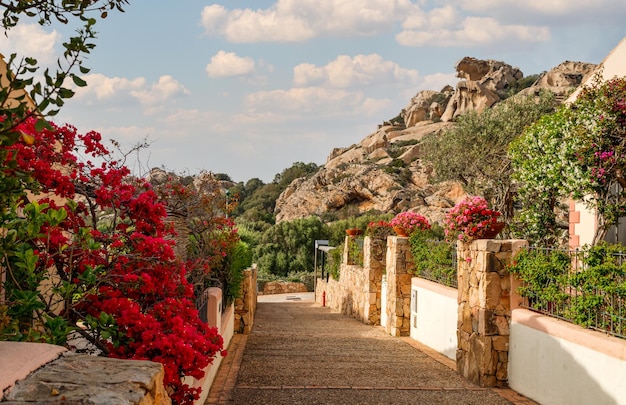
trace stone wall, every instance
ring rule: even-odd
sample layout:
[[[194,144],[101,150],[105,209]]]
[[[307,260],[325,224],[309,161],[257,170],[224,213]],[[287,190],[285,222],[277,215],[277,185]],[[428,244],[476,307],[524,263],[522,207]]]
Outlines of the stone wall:
[[[511,313],[511,278],[507,268],[513,255],[528,242],[520,240],[476,240],[470,243],[457,242],[459,311],[458,326],[457,370],[466,378],[482,387],[506,387],[508,379],[508,359]]]
[[[383,241],[365,237],[363,245],[363,251],[364,263],[363,267],[356,265],[347,264],[348,260],[347,249],[350,237],[346,236],[344,254],[340,270],[339,280],[330,279],[317,279],[316,302],[321,303],[325,300],[325,305],[335,311],[350,316],[368,324],[380,324],[381,292],[382,276],[384,272],[384,267],[381,252]]]
[[[394,336],[410,336],[410,328],[411,280],[414,266],[408,238],[404,237],[390,236],[387,240],[386,268],[387,282],[387,318],[385,328],[386,332]]]
[[[256,311],[257,301],[257,281],[258,271],[255,263],[251,268],[244,270],[241,288],[241,296],[235,300],[235,316],[234,320],[235,330],[239,333],[249,334],[251,332],[254,320],[254,315]]]
[[[148,361],[114,359],[74,353],[66,351],[57,358],[40,367],[23,379],[16,381],[15,385],[3,394],[2,400],[13,404],[52,403],[83,403],[87,397],[90,404],[113,404],[170,405],[171,401],[166,392],[163,384],[164,370],[160,363]],[[31,343],[0,342],[4,344],[8,343],[25,347]],[[24,351],[25,356],[30,353]]]
[[[307,286],[301,282],[270,281],[262,283],[262,290],[259,291],[259,295],[268,295],[277,294],[296,293],[307,292],[308,290]]]

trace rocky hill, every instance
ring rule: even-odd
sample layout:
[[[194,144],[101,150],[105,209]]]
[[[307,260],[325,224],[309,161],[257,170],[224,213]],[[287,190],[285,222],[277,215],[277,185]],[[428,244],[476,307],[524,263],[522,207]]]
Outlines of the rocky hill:
[[[466,195],[460,184],[448,183],[433,184],[430,180],[432,172],[419,158],[420,142],[425,136],[445,130],[454,125],[455,118],[469,111],[481,112],[506,98],[524,79],[523,72],[503,62],[465,57],[457,63],[456,70],[459,81],[454,89],[449,85],[440,91],[419,91],[399,114],[399,120],[384,123],[374,132],[357,144],[344,148],[336,148],[330,153],[324,166],[313,177],[297,179],[282,193],[276,202],[275,212],[277,221],[291,220],[312,215],[322,216],[363,213],[372,210],[395,213],[407,210],[419,212],[433,222],[441,222],[448,209]],[[542,89],[549,89],[557,95],[557,99],[562,100],[592,72],[594,64],[567,61],[540,75],[532,86],[526,88],[518,94],[533,94]]]

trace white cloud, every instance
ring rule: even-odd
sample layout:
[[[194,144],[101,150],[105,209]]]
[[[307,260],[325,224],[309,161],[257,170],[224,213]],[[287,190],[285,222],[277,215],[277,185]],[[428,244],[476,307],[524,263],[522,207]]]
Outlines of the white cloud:
[[[160,77],[157,83],[153,83],[150,88],[131,91],[131,95],[137,98],[143,105],[148,106],[163,105],[175,98],[181,95],[188,95],[190,92],[181,84],[170,75],[165,75]]]
[[[447,85],[455,87],[459,80],[456,75],[456,73],[451,73],[447,74],[441,73],[435,73],[424,77],[423,80],[418,87],[419,90],[434,90],[438,91],[443,89]]]
[[[371,36],[384,31],[391,31],[395,23],[403,19],[406,14],[418,7],[409,0],[326,0],[321,2],[317,0],[278,0],[274,5],[266,9],[235,9],[229,10],[219,5],[209,5],[202,10],[202,23],[208,35],[223,35],[231,42],[246,43],[266,41],[285,42],[304,41],[315,37],[336,34],[347,36]]]
[[[207,74],[212,78],[213,78],[248,75],[254,73],[255,69],[255,64],[254,60],[248,57],[241,57],[231,52],[227,52],[220,50],[217,54],[212,57],[210,62],[206,67]]]
[[[378,53],[368,55],[357,55],[353,57],[345,55],[339,55],[335,60],[324,66],[318,67],[311,64],[300,64],[294,68],[294,85],[303,87],[314,85],[320,85],[328,87],[343,88],[395,84],[400,83],[405,86],[417,83],[419,78],[419,73],[415,70],[402,68],[395,62],[384,60]]]
[[[9,55],[16,52],[18,56],[24,56],[35,57],[40,65],[48,65],[54,62],[58,56],[55,51],[55,46],[61,42],[61,36],[57,31],[47,32],[39,24],[22,24],[13,28],[7,32],[7,36],[0,34],[0,52],[8,59]]]
[[[114,77],[109,77],[99,74],[89,74],[84,77],[88,86],[78,88],[71,84],[76,93],[72,101],[79,101],[84,105],[93,107],[97,104],[100,108],[109,108],[117,110],[125,108],[124,106],[130,107],[138,102],[144,109],[144,114],[150,114],[169,106],[179,97],[191,94],[187,89],[170,75],[162,75],[157,82],[150,84],[142,77],[130,80],[126,78]]]
[[[309,116],[313,113],[318,114],[322,113],[328,116],[352,116],[360,114],[369,115],[379,112],[390,105],[389,99],[377,99],[368,97],[362,92],[354,92],[338,89],[330,89],[318,87],[308,87],[304,88],[294,88],[286,90],[263,91],[250,94],[246,97],[246,102],[252,115],[261,114],[265,111],[271,111],[274,115],[283,113],[296,116]]]
[[[599,16],[605,16],[612,19],[624,16],[624,0],[596,0],[592,1],[584,0],[526,0],[522,2],[518,0],[458,0],[457,2],[462,9],[476,13],[488,14],[503,21],[530,22],[535,21],[563,21],[571,23],[572,19],[576,21],[597,20]]]
[[[84,100],[88,99],[105,100],[119,96],[120,93],[128,93],[131,91],[140,89],[145,87],[146,82],[145,78],[138,78],[131,80],[125,78],[115,77],[108,77],[101,74],[88,74],[82,78],[87,82],[87,86],[78,88],[74,88],[76,94],[74,98]]]
[[[487,17],[467,17],[459,24],[455,26],[441,25],[441,21],[446,20],[440,15],[435,16],[432,12],[421,30],[411,29],[405,30],[396,35],[396,39],[401,45],[410,46],[443,46],[447,47],[458,46],[470,47],[485,46],[510,42],[544,42],[550,40],[550,30],[546,27],[526,25],[505,25],[493,18]]]

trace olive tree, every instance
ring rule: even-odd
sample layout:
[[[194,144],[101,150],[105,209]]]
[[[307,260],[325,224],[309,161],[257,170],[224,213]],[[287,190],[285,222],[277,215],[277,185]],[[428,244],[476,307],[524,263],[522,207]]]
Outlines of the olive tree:
[[[450,129],[425,139],[422,157],[433,165],[436,181],[459,181],[469,193],[483,196],[490,201],[495,209],[503,213],[504,217],[508,219],[512,216],[513,186],[511,180],[512,169],[510,160],[507,155],[507,150],[510,143],[522,134],[525,128],[536,121],[542,116],[554,110],[555,100],[553,93],[545,91],[538,95],[514,96],[480,113],[472,111],[459,117],[455,126]]]

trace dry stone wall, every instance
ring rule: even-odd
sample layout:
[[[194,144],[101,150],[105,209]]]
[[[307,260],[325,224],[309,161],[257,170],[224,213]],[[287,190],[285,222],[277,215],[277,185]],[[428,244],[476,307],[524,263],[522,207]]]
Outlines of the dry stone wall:
[[[458,241],[458,289],[459,299],[457,341],[457,370],[466,378],[482,387],[506,387],[508,379],[508,358],[511,314],[511,279],[507,267],[515,253],[528,243],[522,240],[476,240],[468,244]]]
[[[414,266],[408,238],[392,236],[387,239],[386,269],[387,271],[387,318],[385,328],[386,332],[394,336],[410,336],[410,330],[411,280]]]
[[[251,332],[254,320],[254,315],[256,311],[257,301],[257,279],[258,271],[255,263],[251,268],[244,270],[241,288],[241,296],[235,300],[235,306],[234,310],[235,316],[234,320],[235,330],[241,333],[248,334]]]
[[[346,264],[348,260],[347,253],[345,253],[341,264],[339,280],[329,279],[317,279],[316,302],[323,303],[332,310],[352,317],[368,324],[380,324],[382,274],[384,273],[384,261],[382,253],[384,241],[365,237],[363,247],[364,266]],[[344,253],[346,252],[350,237],[346,237]]]
[[[259,295],[285,294],[292,293],[296,293],[307,292],[307,287],[304,283],[300,282],[271,281],[263,283],[261,292],[259,290]]]

